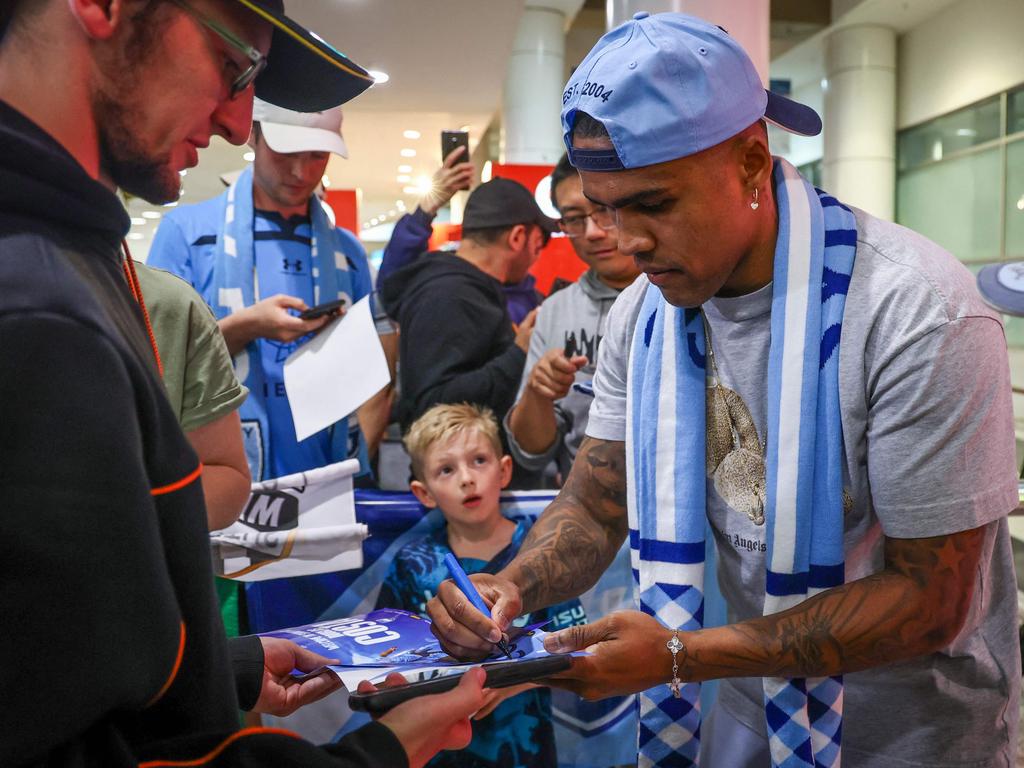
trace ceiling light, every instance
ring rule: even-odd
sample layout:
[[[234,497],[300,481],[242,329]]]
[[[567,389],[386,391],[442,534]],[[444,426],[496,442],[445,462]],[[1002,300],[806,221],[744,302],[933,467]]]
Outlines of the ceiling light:
[[[143,218],[153,220],[160,219],[162,215],[160,212],[154,211],[145,211],[141,213]]]
[[[398,173],[412,173],[412,165],[398,165]]]
[[[401,174],[396,177],[397,182],[404,184],[410,182],[411,178],[409,174]]]
[[[143,218],[139,217],[131,217],[131,222],[133,226],[142,226],[147,224],[147,220]]]
[[[375,226],[378,224],[378,220],[375,216],[374,218],[371,218],[370,222],[371,226]]]
[[[484,163],[481,173],[481,182],[486,183],[492,179],[493,166],[492,161],[489,160]]]
[[[255,153],[252,151],[248,151],[243,154],[243,160],[247,162],[253,162],[255,158]]]
[[[433,180],[430,176],[422,175],[416,180],[416,187],[421,195],[425,194],[430,191],[433,185]]]
[[[404,194],[411,195],[415,195],[420,193],[418,187],[412,186],[405,186],[402,190]]]
[[[367,72],[373,79],[375,84],[382,84],[388,82],[390,78],[388,74],[382,71],[376,70],[367,70]]]
[[[403,137],[407,139],[414,140],[421,138],[421,134],[418,130],[410,130],[403,131]]]
[[[127,239],[134,240],[142,240],[145,236],[141,233],[136,232],[132,232],[127,235]]]
[[[396,200],[396,208],[401,211],[404,211],[406,207],[405,201],[401,199],[397,199],[399,200]]]
[[[172,201],[162,205],[164,206],[162,207],[172,208],[178,206],[178,201]]]
[[[1024,211],[1024,195],[1022,195],[1018,200],[1016,204],[1017,209],[1021,211]]]
[[[390,209],[388,212],[388,216],[390,216],[392,217],[396,215],[396,210],[394,209]]]
[[[405,157],[411,158],[416,156],[416,150],[411,148],[404,148],[400,150],[400,156]]]
[[[188,171],[186,170],[188,169],[183,169],[179,171],[179,175],[182,177],[186,176]]]

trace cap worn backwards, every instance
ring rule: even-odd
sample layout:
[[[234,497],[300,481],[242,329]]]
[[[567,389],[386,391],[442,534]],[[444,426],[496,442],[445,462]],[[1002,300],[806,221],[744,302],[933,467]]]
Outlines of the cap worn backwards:
[[[722,28],[695,17],[676,13],[640,14],[604,35],[576,70],[562,94],[562,134],[573,165],[583,171],[610,171],[651,165],[702,152],[735,135],[762,118],[792,132],[812,136],[821,131],[821,120],[812,109],[765,90],[747,53]],[[605,126],[614,149],[573,149],[572,131],[579,112],[587,113]]]

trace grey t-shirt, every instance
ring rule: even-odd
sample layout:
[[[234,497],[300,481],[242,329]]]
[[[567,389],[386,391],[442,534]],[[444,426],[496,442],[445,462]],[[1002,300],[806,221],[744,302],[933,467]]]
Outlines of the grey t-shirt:
[[[620,291],[603,284],[592,270],[588,270],[578,281],[549,297],[539,309],[516,400],[521,399],[535,365],[549,349],[556,348],[587,356],[589,363],[576,372],[575,380],[584,391],[574,388],[564,397],[555,402],[556,439],[544,454],[531,454],[519,445],[506,413],[504,424],[513,458],[527,470],[541,471],[554,459],[563,478],[567,476],[585,434],[588,412],[594,397],[587,391],[593,379],[600,342],[605,332],[608,314]]]
[[[976,580],[974,598],[963,630],[949,646],[926,657],[846,675],[843,753],[848,766],[1012,766],[1021,674],[1016,621],[1016,587],[1006,516],[1017,504],[1014,437],[1008,362],[1001,322],[978,297],[971,274],[950,255],[916,233],[856,211],[858,234],[856,261],[846,304],[839,365],[841,416],[844,439],[844,486],[849,497],[844,532],[847,582],[882,570],[884,538],[925,538],[971,529],[991,522]],[[732,398],[730,415],[749,416],[759,444],[763,441],[772,285],[744,297],[710,300],[705,307],[721,384],[740,397]],[[708,479],[708,515],[717,545],[719,584],[732,622],[762,615],[765,574],[765,530],[727,502],[745,503],[742,493]],[[623,293],[612,310],[601,350],[587,435],[604,440],[624,440],[628,353],[648,280],[641,278]],[[763,695],[760,677],[722,681],[720,703],[747,726],[764,733]]]

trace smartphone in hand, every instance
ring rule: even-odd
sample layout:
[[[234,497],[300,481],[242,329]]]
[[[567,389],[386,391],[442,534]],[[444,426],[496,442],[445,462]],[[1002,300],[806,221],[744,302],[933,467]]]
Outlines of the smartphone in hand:
[[[323,303],[310,308],[299,314],[299,318],[303,320],[309,320],[316,319],[329,314],[339,314],[345,307],[347,303],[345,299],[338,299],[332,301]]]
[[[447,156],[459,146],[464,147],[464,151],[456,161],[460,163],[470,161],[469,146],[469,136],[467,131],[457,131],[443,130],[441,134],[441,157],[442,163]]]

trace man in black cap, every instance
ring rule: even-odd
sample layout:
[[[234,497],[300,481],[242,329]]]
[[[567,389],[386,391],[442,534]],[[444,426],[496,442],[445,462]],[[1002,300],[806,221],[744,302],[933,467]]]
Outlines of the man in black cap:
[[[440,403],[471,403],[489,407],[502,417],[514,402],[532,331],[535,311],[514,328],[506,308],[502,285],[521,281],[537,258],[558,223],[543,213],[529,191],[515,181],[499,178],[481,185],[469,195],[464,213],[462,240],[457,253],[433,252],[395,273],[385,281],[380,292],[387,313],[400,325],[401,394],[397,411],[403,432],[430,406]]]
[[[364,71],[282,15],[280,3],[246,0],[19,0],[0,9],[0,318],[0,484],[3,488],[5,547],[0,562],[0,677],[1,765],[63,766],[210,765],[284,766],[421,765],[439,749],[463,746],[470,740],[467,716],[482,706],[482,672],[472,671],[455,691],[397,708],[344,743],[320,749],[279,730],[238,731],[238,706],[284,714],[336,688],[325,675],[300,683],[291,678],[292,669],[312,670],[325,661],[288,643],[246,637],[229,647],[217,612],[201,484],[202,466],[181,430],[160,381],[161,364],[134,269],[122,242],[130,223],[115,188],[160,204],[179,197],[179,172],[192,165],[214,134],[241,145],[250,133],[253,93],[292,109],[318,110],[352,98],[371,84]]]

